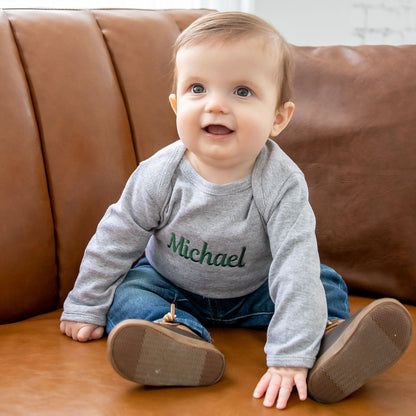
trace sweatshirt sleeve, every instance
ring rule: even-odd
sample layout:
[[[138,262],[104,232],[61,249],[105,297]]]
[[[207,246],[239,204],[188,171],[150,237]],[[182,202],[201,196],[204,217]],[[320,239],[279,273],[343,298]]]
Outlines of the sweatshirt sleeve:
[[[75,285],[65,301],[63,314],[60,319],[91,323],[104,326],[106,322],[106,314],[111,305],[116,287],[122,280],[132,265],[143,253],[149,239],[160,220],[160,203],[158,203],[157,193],[154,189],[159,187],[152,185],[156,179],[149,180],[149,173],[144,162],[133,172],[126,185],[118,202],[110,206],[98,226],[96,232],[86,248]]]
[[[277,196],[267,212],[265,220],[273,259],[269,274],[269,286],[271,298],[275,304],[275,310],[269,326],[265,348],[268,366],[281,366],[312,367],[319,349],[322,336],[325,329],[327,317],[327,310],[325,294],[320,278],[320,264],[315,233],[315,218],[308,200],[308,189],[303,175],[300,171],[291,174],[280,188]]]

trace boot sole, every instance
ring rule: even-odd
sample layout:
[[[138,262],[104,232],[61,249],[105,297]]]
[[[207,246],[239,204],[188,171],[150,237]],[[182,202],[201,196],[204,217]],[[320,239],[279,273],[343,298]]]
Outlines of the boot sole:
[[[372,377],[383,372],[397,361],[403,354],[409,345],[412,334],[412,319],[407,310],[397,301],[393,299],[379,299],[361,310],[349,324],[334,343],[319,357],[309,374],[308,383],[308,393],[315,400],[322,403],[333,403],[342,400],[361,387]]]
[[[225,357],[215,346],[201,339],[195,339],[175,332],[161,325],[142,320],[131,319],[123,321],[114,327],[108,338],[107,345],[107,352],[109,360],[116,372],[126,379],[142,384],[156,386],[201,386],[214,384],[221,379],[225,370]]]

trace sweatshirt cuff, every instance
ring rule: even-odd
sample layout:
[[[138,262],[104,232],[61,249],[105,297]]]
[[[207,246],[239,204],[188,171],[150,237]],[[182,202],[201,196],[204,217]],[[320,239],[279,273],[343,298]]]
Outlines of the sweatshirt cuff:
[[[315,362],[315,358],[305,357],[281,356],[267,356],[267,367],[297,367],[308,368],[308,369],[312,368]]]

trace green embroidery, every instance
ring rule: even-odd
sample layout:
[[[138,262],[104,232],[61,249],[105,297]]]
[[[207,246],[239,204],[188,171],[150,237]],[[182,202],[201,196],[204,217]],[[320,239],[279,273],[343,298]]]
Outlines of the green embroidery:
[[[194,248],[190,248],[190,240],[186,239],[182,235],[180,238],[178,242],[177,242],[175,233],[172,233],[170,243],[168,244],[168,248],[172,248],[173,252],[184,258],[200,264],[206,263],[211,266],[232,267],[245,267],[244,256],[247,248],[243,246],[239,255],[234,254],[230,255],[226,253],[221,253],[215,254],[209,251],[208,250],[208,243],[204,242],[201,249]]]

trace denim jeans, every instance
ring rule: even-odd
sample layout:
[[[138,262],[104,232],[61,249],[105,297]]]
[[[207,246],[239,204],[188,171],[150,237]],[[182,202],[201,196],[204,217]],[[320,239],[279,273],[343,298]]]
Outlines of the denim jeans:
[[[142,259],[136,266],[129,271],[124,280],[116,290],[113,302],[107,317],[107,334],[111,331],[116,324],[127,319],[140,319],[154,322],[162,320],[164,315],[170,311],[170,305],[174,302],[176,309],[176,322],[187,326],[207,341],[212,341],[206,327],[267,327],[274,312],[274,304],[270,297],[267,280],[259,289],[249,295],[241,297],[228,299],[216,299],[206,298],[184,290],[175,286],[162,276],[148,263],[147,259]],[[329,320],[349,318],[349,309],[347,289],[345,284],[340,275],[327,266],[321,265],[321,278],[326,294]]]

